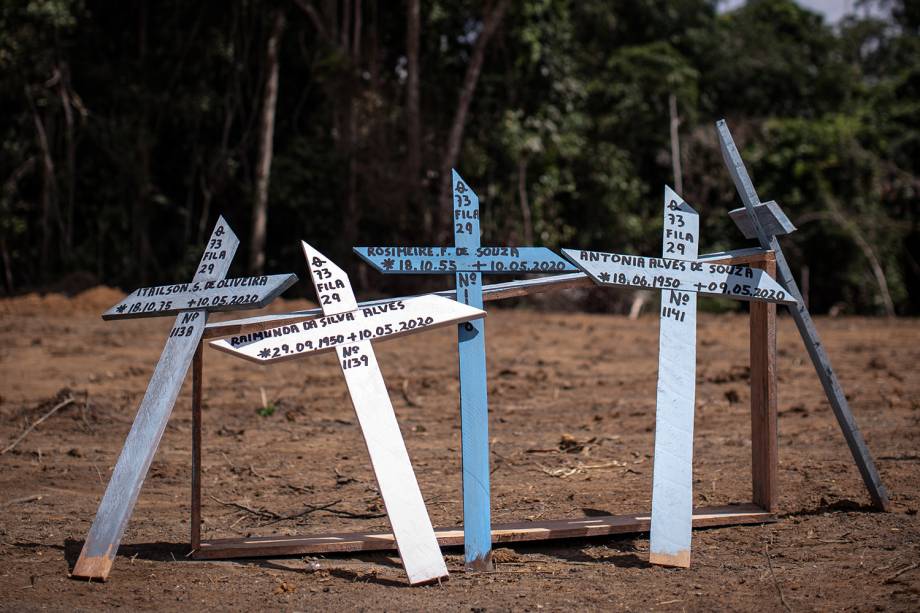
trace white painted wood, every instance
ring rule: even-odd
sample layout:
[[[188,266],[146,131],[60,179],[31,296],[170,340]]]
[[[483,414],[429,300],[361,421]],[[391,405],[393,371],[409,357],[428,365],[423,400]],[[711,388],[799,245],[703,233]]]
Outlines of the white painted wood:
[[[336,348],[340,364],[358,364],[343,370],[352,401],[364,438],[378,485],[410,584],[424,583],[449,576],[400,430],[390,398],[370,341],[363,342]]]
[[[106,579],[112,567],[120,542],[132,513],[145,478],[156,452],[187,371],[202,336],[208,314],[206,310],[185,311],[177,317],[140,405],[93,522],[73,571],[73,576],[91,579]],[[238,239],[222,216],[216,224],[193,281],[197,283],[214,282],[224,277],[239,244]]]
[[[485,316],[485,311],[431,294],[402,300],[395,300],[356,310],[343,312],[274,328],[230,337],[209,343],[214,348],[258,363],[267,363],[297,358],[314,353],[322,353],[362,341],[385,340],[437,327],[479,319]]]
[[[204,309],[210,311],[222,311],[263,307],[297,281],[296,275],[287,274],[198,281],[137,289],[103,314],[105,320],[161,316],[165,316],[193,309]],[[212,260],[204,267],[212,270],[217,260]]]
[[[302,240],[302,248],[311,273],[311,279],[318,295],[324,315],[329,316],[356,310],[358,306],[347,274],[338,266],[306,242]]]
[[[263,330],[305,320],[321,315],[323,310],[316,308],[283,313],[263,315],[253,317],[217,322],[209,322],[206,327],[205,338],[212,338]],[[509,297],[513,297],[572,286],[589,277],[583,272],[564,274],[484,285],[482,289],[484,302]],[[697,262],[708,262],[762,254],[765,250],[758,247],[754,247],[699,255]],[[359,303],[359,308],[390,302],[395,299],[381,299]],[[456,300],[456,290],[442,290],[432,294]],[[400,300],[407,300],[403,296]]]
[[[401,301],[359,310],[350,282],[345,272],[313,247],[303,241],[302,246],[325,317],[289,327],[309,327],[309,330],[292,331],[249,344],[258,356],[266,347],[254,347],[267,341],[273,352],[285,346],[304,349],[286,357],[294,357],[334,349],[337,353],[397,545],[410,584],[427,583],[449,575],[435,535],[370,339],[376,336],[387,336],[391,326],[400,334],[431,326],[408,326],[417,318],[426,321],[440,315],[430,310],[439,306],[424,297],[407,306]],[[230,350],[238,355],[247,355],[239,350]],[[437,300],[457,304],[442,297]]]
[[[626,287],[638,287],[650,289],[675,289],[741,300],[759,300],[790,304],[794,304],[795,300],[786,290],[761,270],[741,266],[607,253],[581,250],[563,249],[563,254],[590,275],[598,284]]]
[[[696,381],[696,293],[676,290],[666,290],[661,293],[658,382],[657,387],[652,506],[650,534],[650,563],[688,567],[690,558],[693,507],[692,488],[692,465],[694,410]],[[690,261],[697,259],[699,238],[699,220],[697,212],[670,188],[666,186],[664,202],[663,254]]]

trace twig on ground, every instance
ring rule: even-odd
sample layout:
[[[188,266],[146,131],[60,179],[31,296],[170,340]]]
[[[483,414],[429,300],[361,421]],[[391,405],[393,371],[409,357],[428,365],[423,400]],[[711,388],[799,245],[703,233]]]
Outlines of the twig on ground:
[[[300,518],[301,517],[320,510],[329,510],[329,508],[341,502],[341,500],[338,500],[324,505],[314,506],[311,505],[300,512],[285,516],[280,516],[272,520],[262,524],[263,526],[272,524],[283,521]],[[330,512],[334,512],[334,510]]]
[[[40,500],[44,497],[42,495],[34,494],[32,495],[23,497],[11,500],[5,503],[4,502],[4,506],[10,506],[16,504],[21,504]]]
[[[420,407],[422,406],[419,402],[415,400],[410,396],[408,391],[409,385],[409,381],[406,377],[403,381],[401,385],[401,392],[403,397],[409,406],[414,407]]]
[[[883,583],[890,583],[894,581],[898,577],[903,574],[920,566],[920,563],[913,563],[901,569],[895,573],[884,580]]]
[[[84,425],[87,432],[92,435],[95,435],[95,431],[89,423],[87,416],[87,412],[90,408],[89,396],[89,392],[87,390],[84,394],[84,398],[83,405],[81,408],[81,419]]]
[[[601,464],[587,465],[579,463],[574,466],[566,467],[555,469],[551,469],[539,463],[536,464],[542,472],[555,477],[564,478],[589,470],[599,470],[627,466],[624,462],[619,461],[613,461]]]
[[[578,468],[567,468],[551,469],[537,462],[536,466],[543,472],[548,475],[559,478],[565,478],[575,474],[578,472]]]
[[[74,398],[70,396],[56,405],[32,424],[17,438],[9,445],[0,452],[0,455],[3,455],[14,448],[36,427],[59,410],[75,402]]]
[[[221,451],[220,454],[231,469],[234,473],[237,469],[237,468],[231,461],[223,451]]]
[[[765,542],[764,547],[764,554],[767,560],[770,574],[779,597],[783,606],[788,613],[792,613],[792,611],[785,599],[782,591],[774,572],[768,550],[768,546]]]
[[[221,505],[233,507],[265,519],[276,519],[281,516],[273,512],[263,509],[255,509],[240,503],[230,501],[230,502],[221,500],[209,494],[210,498]]]
[[[317,511],[325,510],[336,516],[358,519],[367,519],[385,517],[383,513],[356,513],[344,510],[333,509],[332,507],[343,502],[339,500],[320,505],[308,505],[300,511],[286,516],[264,508],[254,508],[238,502],[220,500],[212,495],[208,495],[211,499],[225,506],[232,507],[255,516],[262,521],[259,526],[265,526],[302,517]]]

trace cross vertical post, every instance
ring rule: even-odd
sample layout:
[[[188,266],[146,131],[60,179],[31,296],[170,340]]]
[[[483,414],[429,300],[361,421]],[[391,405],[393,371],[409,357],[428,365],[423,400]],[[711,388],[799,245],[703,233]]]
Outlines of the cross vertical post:
[[[191,283],[137,289],[102,315],[104,319],[133,318],[178,314],[170,332],[113,472],[72,574],[74,577],[105,580],[111,571],[119,545],[190,365],[200,344],[209,311],[246,309],[264,306],[296,281],[296,275],[277,275],[232,279],[224,279],[240,242],[224,219],[220,216]]]
[[[696,293],[671,288],[661,292],[659,347],[659,367],[657,389],[652,503],[649,559],[651,563],[671,566],[690,567],[693,499],[692,488],[692,463],[696,376]],[[664,212],[662,256],[685,261],[695,261],[698,255],[699,219],[697,212],[667,186],[664,195]]]
[[[698,214],[671,189],[666,187],[663,232],[663,254],[668,257],[655,258],[563,249],[563,253],[601,285],[660,289],[662,298],[660,317],[659,366],[657,392],[650,546],[649,561],[654,564],[689,567],[693,521],[692,462],[696,368],[696,294],[700,293],[744,300],[793,303],[792,297],[764,271],[747,267],[710,263],[698,255],[699,229]]]
[[[217,349],[263,364],[306,356],[310,354],[335,351],[345,379],[402,561],[411,585],[439,580],[448,574],[371,341],[397,337],[440,326],[457,324],[485,316],[485,312],[443,297],[430,295],[384,301],[372,306],[359,307],[349,280],[343,270],[307,243],[302,243],[323,314],[321,318],[242,335],[210,343]]]
[[[762,248],[771,250],[775,253],[777,279],[795,299],[795,304],[788,306],[830,404],[874,505],[880,510],[887,511],[890,505],[887,492],[851,410],[842,387],[832,367],[830,360],[792,274],[775,233],[767,230],[761,222],[757,210],[761,203],[725,120],[720,120],[717,124],[723,158],[747,212],[756,237]]]
[[[467,566],[476,570],[491,570],[491,531],[487,375],[484,320],[480,319],[458,325],[458,342],[461,418],[463,504],[464,513],[465,561]],[[452,176],[454,207],[454,237],[457,250],[473,251],[480,246],[479,200],[454,169]],[[475,308],[483,308],[482,276],[480,272],[461,271],[456,273],[456,286],[459,301]]]
[[[483,303],[482,274],[562,273],[576,271],[575,267],[548,249],[533,247],[481,247],[480,242],[479,198],[456,170],[452,170],[454,247],[355,247],[354,251],[377,270],[386,274],[455,274],[457,301],[479,309]],[[485,326],[481,320],[459,325],[458,339],[461,417],[465,564],[468,569],[491,570],[491,537],[487,378],[485,350]]]

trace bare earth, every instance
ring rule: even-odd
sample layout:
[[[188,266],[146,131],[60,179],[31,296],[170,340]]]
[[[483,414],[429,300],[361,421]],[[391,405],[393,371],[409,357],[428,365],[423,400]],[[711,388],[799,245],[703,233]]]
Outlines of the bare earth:
[[[218,562],[188,561],[191,381],[189,377],[146,482],[108,583],[89,583],[68,578],[172,319],[102,322],[97,315],[119,298],[116,291],[98,288],[71,300],[28,298],[0,302],[0,449],[69,393],[77,400],[45,421],[0,460],[0,610],[128,608],[132,609],[443,610],[548,610],[598,608],[617,610],[918,610],[920,606],[920,404],[920,325],[916,320],[820,319],[818,325],[894,503],[891,514],[875,513],[790,318],[780,318],[780,509],[777,523],[695,531],[690,570],[649,567],[647,535],[551,542],[498,549],[494,574],[463,573],[461,550],[446,551],[452,578],[441,586],[409,588],[394,553]],[[503,522],[647,511],[650,503],[658,324],[654,315],[632,322],[616,316],[492,309],[487,322],[493,475],[493,521]],[[262,368],[210,350],[205,352],[204,535],[301,534],[388,528],[364,447],[334,354]],[[446,329],[377,344],[378,355],[434,524],[448,527],[462,522],[455,331]],[[750,432],[746,316],[700,315],[694,489],[699,505],[719,505],[750,500]],[[331,503],[329,508],[268,525],[272,518]],[[276,411],[260,417],[261,388]],[[227,503],[237,503],[260,512],[251,514]]]

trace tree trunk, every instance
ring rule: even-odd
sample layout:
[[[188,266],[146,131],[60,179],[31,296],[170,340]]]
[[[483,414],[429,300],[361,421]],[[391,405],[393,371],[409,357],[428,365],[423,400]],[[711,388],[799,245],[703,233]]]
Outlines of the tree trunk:
[[[468,112],[479,79],[487,45],[503,19],[510,0],[497,0],[485,18],[482,30],[476,41],[460,92],[457,107],[450,130],[441,168],[441,182],[439,194],[439,211],[442,223],[450,219],[452,207],[451,188],[451,171],[456,165],[460,150]],[[449,234],[442,229],[440,238],[442,243]]]
[[[52,209],[54,205],[55,177],[55,168],[45,127],[42,119],[28,91],[26,93],[32,112],[34,124],[42,162],[42,176],[40,196],[42,216],[41,217],[42,235],[40,257],[40,277],[43,282],[48,280],[50,269],[50,248],[52,237],[51,231],[52,221]]]
[[[35,157],[31,156],[24,161],[10,176],[4,184],[0,196],[0,203],[9,204],[11,205],[20,180],[34,169],[35,163]],[[12,294],[14,290],[14,279],[12,271],[12,261],[7,244],[6,235],[0,234],[0,255],[2,255],[4,270],[4,277],[8,294]]]
[[[886,316],[893,317],[897,314],[889,290],[885,273],[874,249],[863,235],[858,225],[847,218],[835,203],[831,207],[831,215],[839,225],[849,232],[854,241],[863,253],[869,264],[879,289],[879,293]]]
[[[679,128],[680,120],[677,111],[677,104],[675,95],[672,92],[669,96],[670,129],[671,151],[671,155],[675,190],[679,195],[683,196],[682,174],[681,155],[679,139]]]
[[[421,129],[419,83],[420,0],[409,0],[407,11],[407,135],[407,168],[408,198],[411,207],[414,211],[420,200],[421,148]],[[427,240],[431,238],[432,216],[428,207],[424,207],[422,218]]]
[[[250,250],[249,269],[251,274],[262,274],[265,262],[265,247],[267,220],[268,192],[273,149],[273,142],[279,75],[278,47],[285,27],[285,16],[282,10],[275,10],[273,17],[272,27],[266,46],[266,81],[263,94],[259,133],[258,158],[255,177],[256,189],[252,212],[252,229]]]
[[[519,200],[522,217],[522,222],[524,246],[533,246],[533,234],[532,215],[527,192],[527,168],[528,162],[525,154],[522,153],[518,162],[518,190]]]
[[[345,245],[353,245],[357,243],[361,212],[358,202],[358,170],[357,166],[358,116],[357,83],[352,81],[348,87],[345,145],[348,162],[347,167],[346,199],[343,218],[342,239]],[[350,54],[352,70],[357,70],[360,58],[361,0],[345,0],[345,15],[352,20],[350,29],[348,20],[343,25],[343,52]],[[349,45],[348,29],[352,30],[351,45]]]

